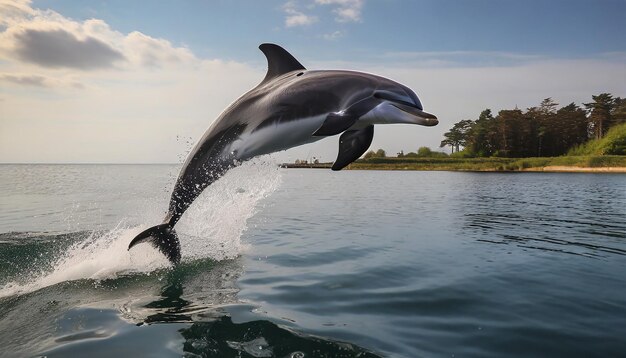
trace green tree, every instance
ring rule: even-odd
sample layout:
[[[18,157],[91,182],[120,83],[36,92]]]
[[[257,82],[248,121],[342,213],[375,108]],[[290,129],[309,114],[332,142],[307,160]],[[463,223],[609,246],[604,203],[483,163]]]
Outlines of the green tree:
[[[544,99],[538,107],[529,108],[525,115],[527,120],[526,127],[527,140],[525,144],[524,156],[533,156],[554,155],[555,150],[554,145],[559,132],[558,125],[556,118],[558,104],[549,97]]]
[[[468,152],[471,156],[490,156],[495,152],[493,140],[496,132],[495,129],[495,121],[490,109],[483,110],[471,127],[468,132],[466,148]]]
[[[431,157],[433,153],[432,150],[428,147],[424,146],[419,148],[418,147],[417,154],[420,157]]]
[[[512,110],[502,110],[494,117],[489,109],[482,111],[478,119],[474,121],[467,120],[455,124],[444,136],[440,147],[450,145],[453,153],[464,147],[464,156],[476,156],[483,157],[494,156],[513,157],[556,156],[565,154],[571,149],[582,145],[592,138],[602,138],[609,129],[620,123],[626,123],[626,99],[615,97],[608,93],[603,93],[592,97],[593,102],[584,104],[585,109],[571,103],[561,108],[552,98],[546,98],[536,107],[529,108],[524,112],[516,108]],[[411,152],[404,155],[409,156]]]
[[[612,114],[614,119],[615,125],[620,125],[618,124],[626,123],[626,98],[623,99],[618,97],[616,98],[615,99],[615,106]]]
[[[583,104],[589,113],[589,121],[596,139],[601,139],[611,126],[613,124],[613,118],[612,113],[616,105],[615,100],[610,93],[604,93],[594,96],[592,95],[593,102]]]
[[[446,132],[444,135],[445,140],[441,141],[440,147],[450,146],[452,150],[452,153],[460,151],[461,146],[466,147],[468,138],[468,133],[471,128],[473,124],[473,120],[462,120],[454,124],[450,131]]]
[[[541,114],[544,115],[553,115],[557,113],[557,111],[558,103],[554,102],[552,98],[548,97],[542,101],[538,109]]]
[[[565,154],[571,148],[581,145],[589,140],[589,127],[585,111],[574,103],[570,103],[570,104],[559,109],[555,115],[555,121],[558,126],[558,136],[556,136],[555,150],[551,155],[555,156]]]
[[[376,152],[376,157],[383,158],[387,157],[386,156],[386,152],[382,149],[378,149]]]
[[[516,109],[512,110],[503,110],[499,112],[495,119],[496,137],[491,139],[496,150],[493,155],[504,157],[520,157],[524,156],[526,147],[525,141],[529,135],[528,123],[521,110]]]

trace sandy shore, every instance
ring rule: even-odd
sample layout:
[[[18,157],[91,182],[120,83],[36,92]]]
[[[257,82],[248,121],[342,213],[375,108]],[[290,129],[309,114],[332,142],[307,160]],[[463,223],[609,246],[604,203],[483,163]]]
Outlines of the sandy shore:
[[[586,167],[564,166],[548,166],[544,167],[540,167],[522,169],[524,171],[541,172],[586,172],[593,173],[591,172],[604,173],[626,173],[626,167]]]

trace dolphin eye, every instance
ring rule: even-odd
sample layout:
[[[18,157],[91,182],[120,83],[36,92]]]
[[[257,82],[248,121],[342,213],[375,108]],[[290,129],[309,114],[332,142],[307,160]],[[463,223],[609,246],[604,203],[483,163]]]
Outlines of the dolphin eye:
[[[416,107],[421,110],[421,105],[419,102],[415,103],[410,102],[405,100],[405,98],[395,93],[388,91],[375,91],[374,95],[372,95],[376,98],[405,105],[412,107]]]
[[[305,73],[301,72],[296,75],[296,76],[300,76],[304,74]]]

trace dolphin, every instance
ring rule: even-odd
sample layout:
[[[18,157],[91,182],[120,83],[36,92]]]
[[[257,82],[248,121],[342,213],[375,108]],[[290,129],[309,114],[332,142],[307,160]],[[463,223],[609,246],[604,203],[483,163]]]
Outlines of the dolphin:
[[[167,214],[161,224],[147,229],[137,235],[130,243],[128,249],[142,242],[149,242],[157,248],[175,265],[181,260],[180,243],[174,227],[184,213],[202,191],[230,169],[251,158],[314,142],[323,138],[340,134],[338,156],[331,169],[340,170],[360,157],[369,147],[372,141],[375,124],[403,123],[433,126],[438,124],[437,117],[424,111],[418,96],[406,86],[383,77],[367,73],[343,70],[308,70],[286,50],[275,44],[264,43],[258,47],[267,58],[268,67],[267,73],[262,82],[235,101],[212,123],[190,153],[183,165],[172,193]]]

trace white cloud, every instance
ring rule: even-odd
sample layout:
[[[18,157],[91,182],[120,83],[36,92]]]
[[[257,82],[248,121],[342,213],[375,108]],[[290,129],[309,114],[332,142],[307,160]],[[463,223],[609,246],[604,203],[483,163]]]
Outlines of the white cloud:
[[[325,5],[329,5],[334,7],[333,11],[336,15],[336,22],[357,22],[361,21],[361,17],[362,9],[364,4],[364,0],[315,0],[315,4]]]
[[[286,27],[305,26],[310,25],[318,21],[318,19],[316,16],[308,15],[299,10],[295,1],[288,1],[283,5],[283,9],[286,14],[285,23]]]
[[[343,32],[338,30],[331,33],[324,34],[323,37],[325,40],[329,40],[331,41],[336,40],[343,36]]]
[[[305,13],[301,8],[306,7],[307,11],[311,12],[315,10],[316,6],[329,6],[335,15],[335,21],[342,23],[353,22],[360,22],[362,10],[364,4],[364,0],[308,0],[304,5],[296,0],[289,0],[283,4],[282,9],[286,13],[285,22],[285,26],[288,28],[300,26],[306,26],[311,25],[319,21],[318,16]],[[328,40],[336,40],[344,34],[340,31],[335,31],[330,33],[322,34],[321,37]]]
[[[54,11],[30,8],[28,1],[1,0],[0,18],[11,20],[5,22],[5,29],[0,34],[0,58],[15,60],[45,68],[59,68],[80,69],[85,71],[117,67],[121,68],[160,67],[178,63],[198,61],[189,50],[183,47],[176,47],[166,40],[154,38],[136,31],[126,35],[120,32],[112,30],[103,20],[91,19],[81,22],[66,18]]]
[[[131,51],[127,51],[127,56],[131,62],[143,66],[154,67],[158,67],[169,64],[191,63],[197,60],[189,49],[180,47],[174,47],[169,41],[162,39],[156,39],[136,31],[125,36],[123,44],[126,49],[134,49]]]
[[[6,27],[16,23],[21,22],[25,18],[34,14],[34,10],[30,6],[31,0],[0,0],[0,14],[3,14],[0,17],[0,26]]]
[[[0,73],[0,82],[36,87],[48,88],[59,87],[65,87],[79,89],[84,88],[84,85],[77,81],[69,79],[62,80],[44,75],[20,73]]]

